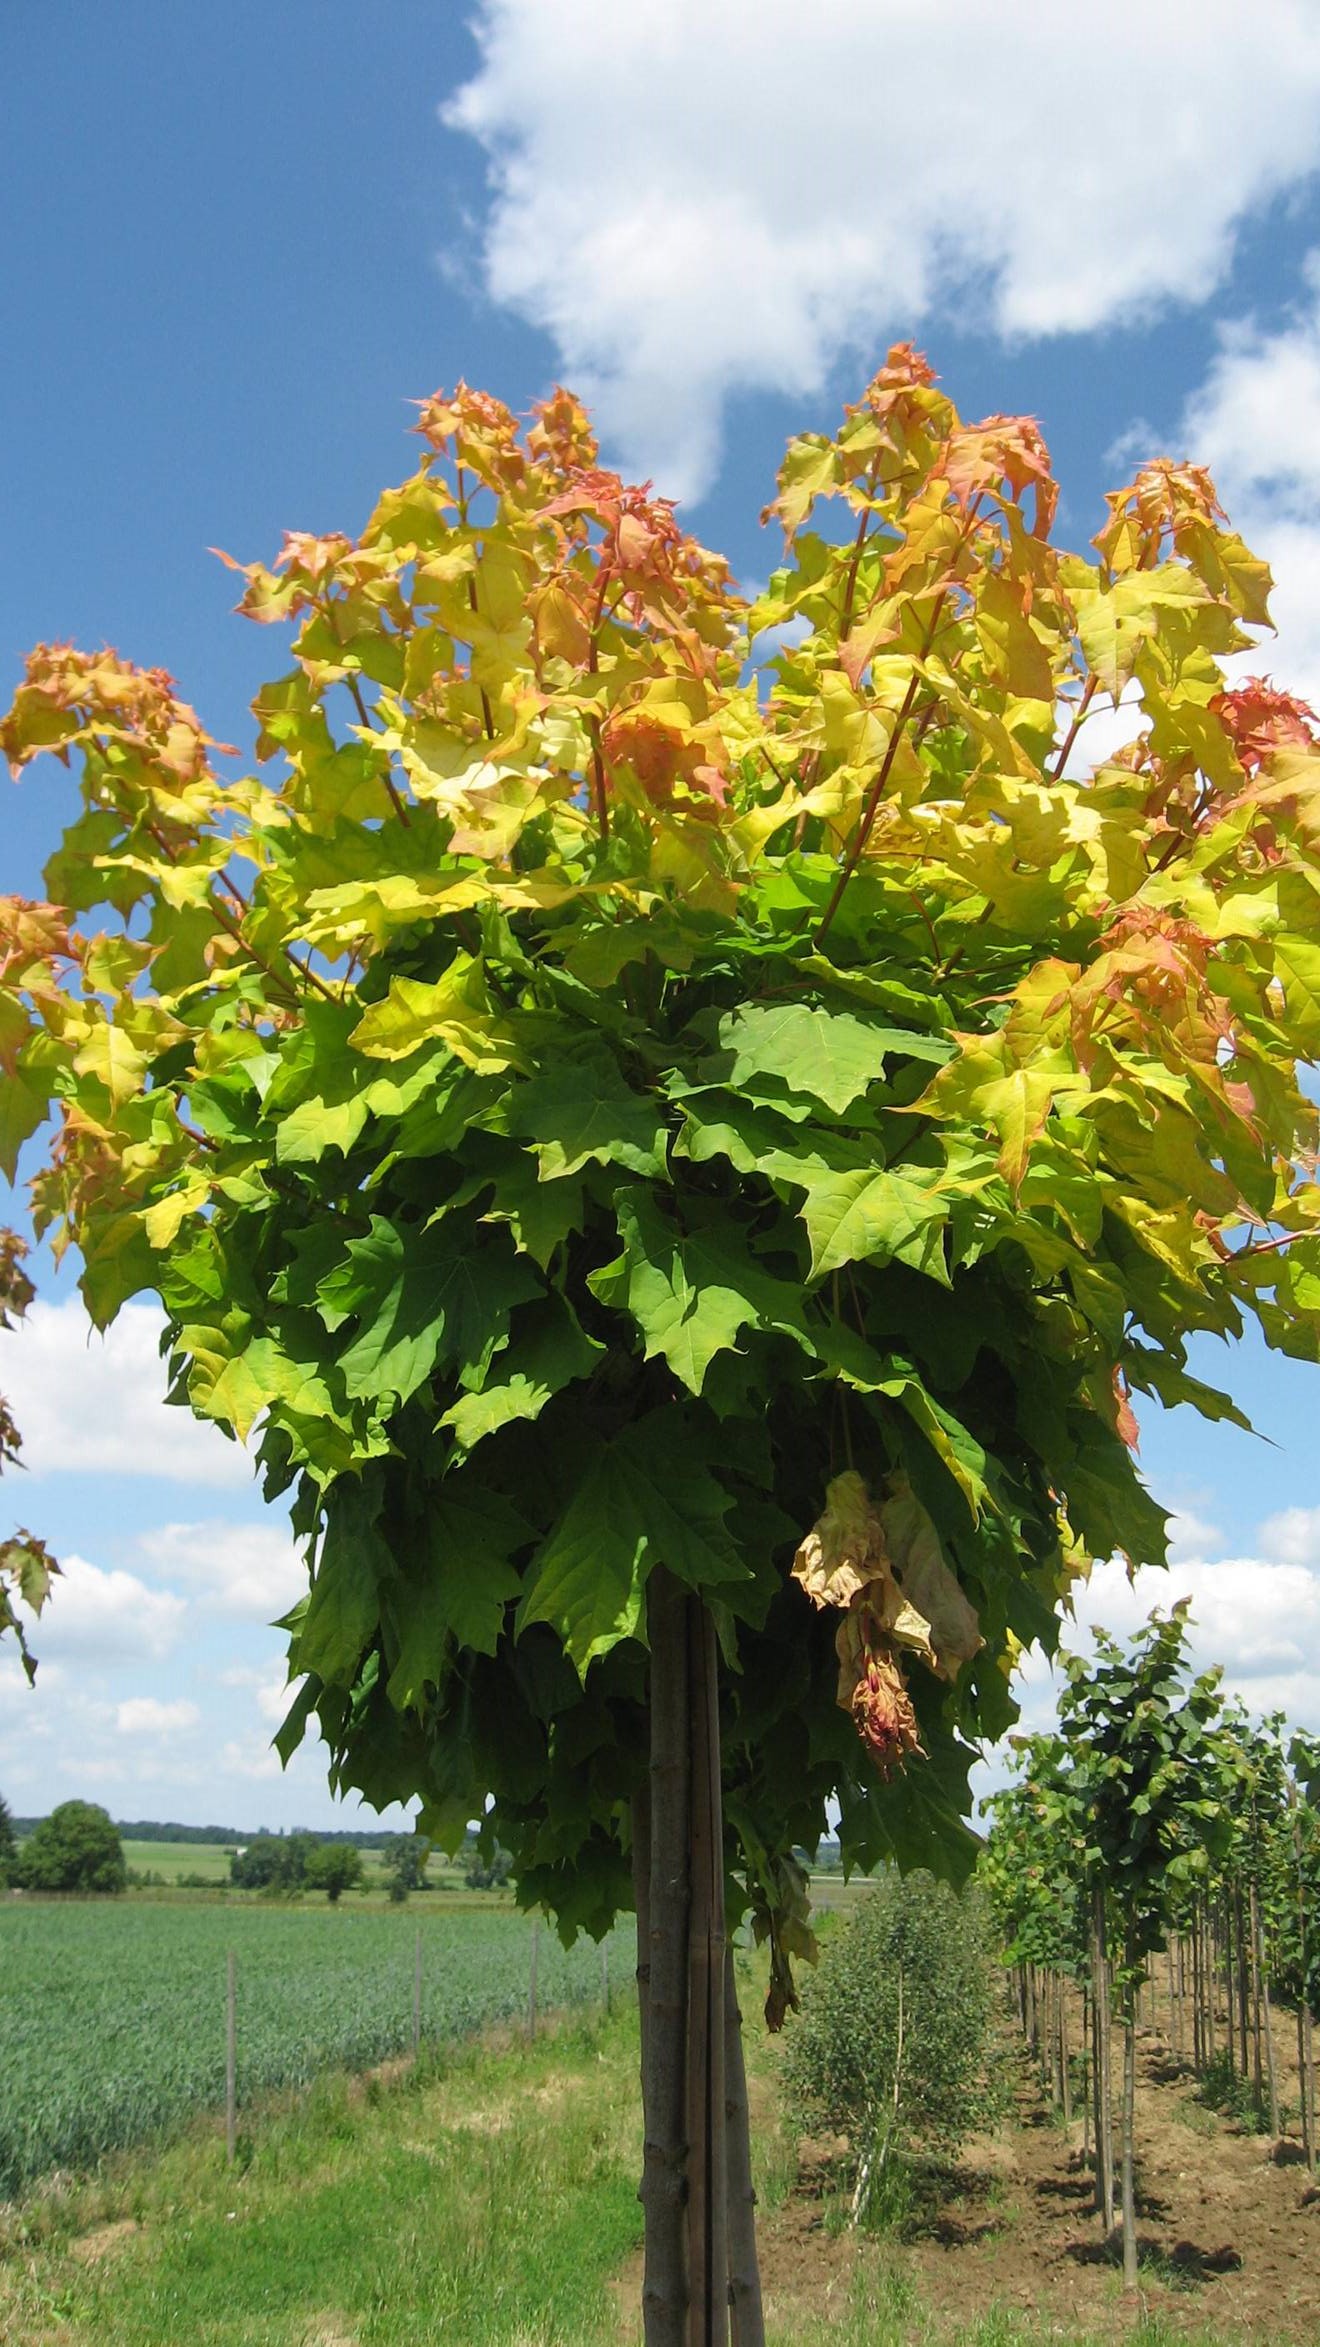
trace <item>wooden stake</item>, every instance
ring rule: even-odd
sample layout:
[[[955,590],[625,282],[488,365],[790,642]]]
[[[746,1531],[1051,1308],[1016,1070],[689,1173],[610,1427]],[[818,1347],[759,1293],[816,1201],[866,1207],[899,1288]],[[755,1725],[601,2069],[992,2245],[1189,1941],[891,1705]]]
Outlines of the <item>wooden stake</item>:
[[[228,2165],[234,2166],[236,2158],[236,1967],[234,1951],[227,1952],[226,2039],[226,2152]]]
[[[646,2347],[686,2347],[688,2292],[686,2248],[687,1957],[690,1903],[690,1738],[686,1599],[665,1568],[656,1566],[646,1584],[651,1667],[650,1817],[651,1821],[649,2021],[646,2050],[644,2166],[640,2194],[645,2214],[643,2309]]]
[[[1125,2291],[1135,2291],[1138,2285],[1138,2271],[1134,2185],[1135,2077],[1136,2060],[1135,1991],[1129,1985],[1124,2018],[1124,2071],[1122,2117],[1122,2165],[1121,2170],[1123,2250],[1123,2284]]]
[[[687,2074],[689,2347],[726,2347],[728,2336],[728,2252],[725,2051],[725,1963],[724,1862],[714,1624],[707,1608],[696,1598],[687,1600],[691,1808]]]
[[[729,2284],[732,2347],[766,2347],[755,2229],[756,2196],[751,2174],[748,2099],[733,1951],[729,1945],[725,1959],[725,2056],[729,2250]]]

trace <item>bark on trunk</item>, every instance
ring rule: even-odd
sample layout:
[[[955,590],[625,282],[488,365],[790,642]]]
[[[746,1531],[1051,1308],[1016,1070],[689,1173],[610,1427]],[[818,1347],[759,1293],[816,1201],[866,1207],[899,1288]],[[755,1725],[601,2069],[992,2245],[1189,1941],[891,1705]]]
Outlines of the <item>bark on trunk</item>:
[[[723,1830],[719,1756],[718,1698],[714,1624],[707,1608],[691,1597],[686,1606],[691,1702],[691,1909],[689,1925],[687,2109],[688,2148],[689,2347],[726,2347],[729,2330],[729,2259],[725,2057],[726,1951]]]
[[[730,2321],[732,2347],[766,2347],[755,2229],[756,2196],[751,2173],[748,2103],[741,2026],[732,1947],[727,1948],[725,1960],[725,2069],[726,2091]]]
[[[1277,2140],[1281,2133],[1275,2054],[1263,1922],[1257,1888],[1253,1881],[1251,1888],[1252,1957],[1255,1983],[1258,2062],[1260,2045],[1263,2038],[1265,2082],[1271,2134]]]
[[[713,1619],[703,1604],[657,1567],[649,1578],[647,1604],[651,1659],[649,1786],[633,1809],[645,2148],[640,2196],[645,2214],[643,2309],[646,2347],[729,2347],[732,2309],[734,2347],[763,2347],[746,2091],[736,1993],[726,1931],[717,1657]]]
[[[650,2000],[646,2048],[644,2167],[640,2194],[645,2216],[643,2307],[646,2347],[686,2347],[688,2287],[685,2209],[687,2156],[686,2127],[687,1959],[690,1904],[690,1727],[685,1597],[665,1570],[656,1568],[648,1582],[648,1621],[651,1656],[651,1791]]]
[[[1122,2121],[1122,2188],[1123,2284],[1125,2291],[1135,2291],[1138,2285],[1138,2273],[1134,2182],[1135,2079],[1136,2056],[1135,1995],[1129,1987],[1124,2018],[1124,2071]]]
[[[1258,2108],[1263,2104],[1265,2087],[1262,2007],[1263,1993],[1259,1916],[1256,1886],[1254,1880],[1248,1886],[1248,1910],[1247,1919],[1249,1935],[1248,1958],[1251,2005],[1254,2092]]]
[[[1094,2065],[1094,2105],[1096,2148],[1096,2203],[1107,2237],[1114,2229],[1114,2179],[1109,2038],[1109,1991],[1103,1887],[1098,1884],[1093,1891],[1092,1920],[1092,2004],[1095,2054]]]
[[[1288,1798],[1292,1821],[1292,1838],[1297,1881],[1297,1892],[1301,1989],[1298,2004],[1298,2050],[1303,2144],[1309,2173],[1315,2172],[1314,2112],[1315,2108],[1311,2017],[1309,2005],[1309,1969],[1308,1920],[1302,1862],[1303,1855],[1296,1783],[1289,1779]]]
[[[1301,1999],[1301,2120],[1304,2124],[1304,2144],[1306,2148],[1306,2164],[1315,2177],[1315,2042],[1311,2028],[1311,2010],[1304,1995]]]
[[[651,1939],[651,1811],[649,1774],[645,1787],[634,1796],[631,1811],[632,1839],[632,1864],[637,1943],[636,1974],[639,2022],[641,2078],[645,2122],[645,2101],[648,2089],[648,2053],[650,2025]]]
[[[1236,2070],[1236,2026],[1235,2022],[1232,1911],[1231,1899],[1226,1892],[1223,1903],[1223,1958],[1226,2004],[1226,2050],[1228,2067],[1231,2073]]]
[[[1239,1884],[1233,1895],[1233,1931],[1238,1942],[1238,2046],[1242,2051],[1242,2080],[1247,2076],[1247,2065],[1250,2061],[1250,1981],[1247,1977],[1247,1935],[1242,1924],[1242,1888]],[[1259,2103],[1259,2082],[1257,2082],[1257,2103]]]

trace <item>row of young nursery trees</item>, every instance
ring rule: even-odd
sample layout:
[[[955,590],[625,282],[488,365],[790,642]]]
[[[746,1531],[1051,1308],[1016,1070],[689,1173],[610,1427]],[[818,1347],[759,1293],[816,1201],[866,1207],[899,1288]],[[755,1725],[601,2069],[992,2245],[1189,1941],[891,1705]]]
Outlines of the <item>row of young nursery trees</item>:
[[[991,1801],[992,1829],[980,1871],[999,1915],[1023,2028],[1066,2120],[1073,2116],[1074,2064],[1070,2017],[1080,2004],[1085,2153],[1093,2160],[1096,2206],[1108,2233],[1115,2227],[1115,2028],[1121,2039],[1117,2178],[1126,2287],[1137,2280],[1134,2178],[1136,2038],[1142,1994],[1165,1999],[1170,2050],[1213,2097],[1282,2133],[1273,2008],[1281,1998],[1295,2009],[1303,2146],[1312,2170],[1317,2156],[1312,2021],[1320,1991],[1320,1743],[1273,1716],[1258,1725],[1223,1695],[1218,1669],[1193,1677],[1187,1654],[1187,1602],[1149,1620],[1125,1650],[1102,1631],[1093,1661],[1066,1658],[1057,1732],[1017,1739],[1019,1775]]]

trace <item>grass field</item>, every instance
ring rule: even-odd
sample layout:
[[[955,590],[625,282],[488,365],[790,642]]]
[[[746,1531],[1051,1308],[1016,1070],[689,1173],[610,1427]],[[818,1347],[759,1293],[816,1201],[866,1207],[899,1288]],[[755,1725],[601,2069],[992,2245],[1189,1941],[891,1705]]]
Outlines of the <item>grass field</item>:
[[[228,1889],[230,1882],[230,1847],[205,1843],[148,1841],[125,1838],[122,1845],[127,1866],[133,1874],[155,1878],[163,1888],[174,1889],[186,1880],[193,1884],[198,1877],[217,1889]],[[446,1862],[439,1854],[433,1855],[427,1870],[427,1891],[450,1893],[463,1890],[464,1868]],[[375,1847],[363,1849],[363,1891],[345,1894],[353,1899],[374,1894],[385,1896],[383,1853]],[[235,1893],[236,1899],[250,1894]]]
[[[204,1876],[218,1885],[229,1882],[230,1855],[227,1848],[216,1844],[176,1843],[125,1839],[122,1844],[127,1867],[134,1872],[158,1875],[168,1884],[175,1884],[182,1875]]]
[[[11,2347],[179,2347],[551,2347],[615,2347],[638,2340],[640,2214],[635,2195],[639,2150],[634,2014],[617,2007],[611,2019],[588,2013],[535,2044],[455,2046],[381,2081],[334,2077],[264,2113],[243,2172],[227,2171],[217,2131],[199,2126],[158,2155],[121,2156],[95,2180],[48,2191],[0,2221],[0,2337]],[[763,2126],[759,2184],[767,2216],[767,2328],[770,2347],[1065,2347],[1207,2347],[1222,2332],[1136,2310],[1092,2329],[981,2303],[953,2321],[924,2309],[903,2260],[883,2242],[863,2242],[833,2298],[805,2308],[783,2263],[793,2206],[777,2207],[790,2181],[772,2124]],[[757,2059],[762,2119],[770,2086]]]
[[[411,2044],[415,1950],[421,1934],[423,2037],[445,2042],[527,2009],[531,1939],[529,1922],[503,1902],[459,1909],[425,1899],[401,1909],[139,1901],[108,1902],[6,1901],[0,1908],[0,1975],[6,1983],[6,2018],[0,2041],[0,2195],[13,2193],[48,2169],[86,2166],[107,2151],[171,2130],[222,2100],[225,2074],[226,1950],[236,1955],[239,2103],[271,2088],[306,2082],[328,2067],[373,2064]],[[590,1942],[567,1953],[542,1929],[538,1947],[538,1994],[543,2009],[600,1998],[602,1957]],[[615,1951],[616,1977],[623,1977],[624,1955]]]

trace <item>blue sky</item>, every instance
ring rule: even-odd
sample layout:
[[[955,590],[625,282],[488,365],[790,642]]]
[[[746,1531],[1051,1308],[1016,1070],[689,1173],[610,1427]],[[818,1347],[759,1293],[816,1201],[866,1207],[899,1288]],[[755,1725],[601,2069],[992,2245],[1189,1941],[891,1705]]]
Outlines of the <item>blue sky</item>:
[[[696,528],[753,583],[778,554],[757,521],[787,432],[830,423],[895,337],[919,340],[965,413],[1028,410],[1041,417],[1063,484],[1061,531],[1082,544],[1102,518],[1102,493],[1157,447],[1212,463],[1237,522],[1276,566],[1280,641],[1254,663],[1320,702],[1320,207],[1320,16],[1305,0],[1075,1],[1062,39],[1039,0],[942,0],[920,12],[892,0],[634,0],[402,0],[372,11],[342,0],[179,10],[156,0],[54,0],[8,20],[0,237],[8,363],[0,387],[0,691],[6,698],[32,641],[65,636],[170,668],[213,732],[242,742],[247,701],[272,663],[272,639],[232,616],[233,582],[207,549],[268,556],[285,528],[356,528],[380,485],[412,468],[409,401],[463,376],[522,407],[560,378],[592,397],[612,459],[688,500]],[[39,1644],[46,1660],[33,1697],[0,1665],[0,1786],[20,1812],[90,1792],[120,1814],[327,1823],[333,1813],[314,1752],[281,1778],[267,1745],[280,1700],[280,1637],[263,1626],[299,1585],[284,1529],[263,1514],[232,1445],[161,1407],[149,1308],[89,1346],[69,1277],[42,1271],[43,1301],[25,1335],[0,1341],[0,1384],[20,1405],[32,1471],[0,1497],[73,1561]],[[1314,1468],[1315,1371],[1247,1349],[1202,1371],[1229,1377],[1275,1447],[1177,1416],[1146,1421],[1143,1458],[1154,1488],[1181,1511],[1180,1574],[1138,1599],[1195,1591],[1206,1657],[1229,1662],[1245,1695],[1320,1722],[1320,1486]],[[0,889],[33,894],[70,802],[55,766],[5,790]],[[1136,1604],[1102,1573],[1091,1612]]]

